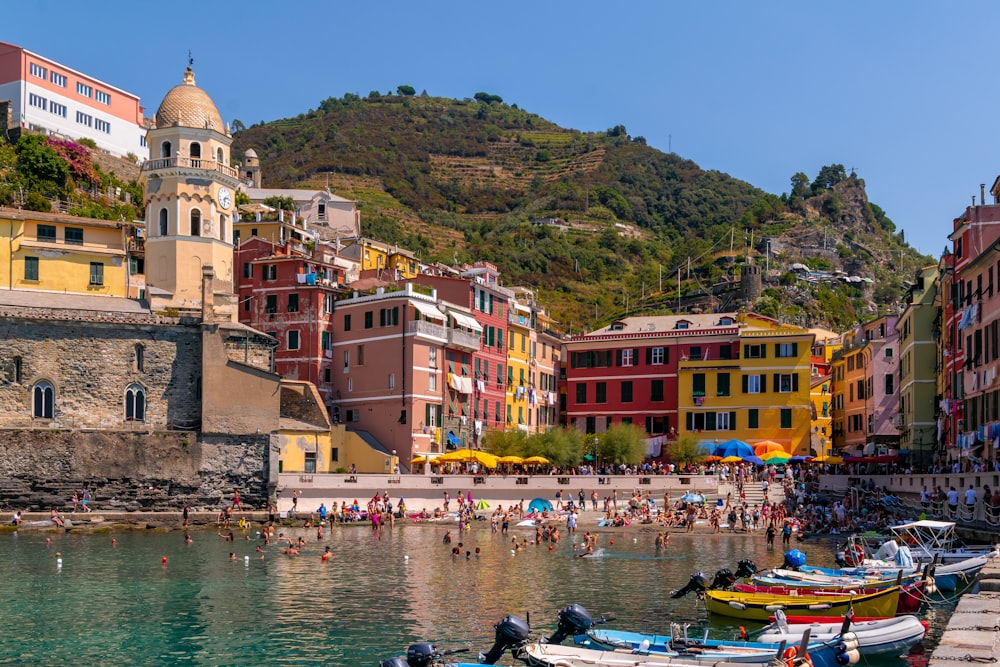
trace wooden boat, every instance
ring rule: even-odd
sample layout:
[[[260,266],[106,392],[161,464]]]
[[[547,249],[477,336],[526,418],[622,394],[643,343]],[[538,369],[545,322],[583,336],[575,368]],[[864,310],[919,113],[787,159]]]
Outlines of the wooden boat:
[[[866,587],[837,585],[826,587],[811,587],[776,585],[746,584],[736,584],[733,590],[750,593],[762,593],[780,595],[812,595],[821,596],[855,594],[870,594],[882,590],[888,586],[878,586]],[[925,580],[921,579],[901,587],[898,606],[894,613],[898,614],[912,614],[918,611],[924,599]]]
[[[779,610],[792,614],[808,616],[846,614],[852,610],[859,616],[892,616],[898,606],[900,590],[899,586],[893,586],[874,593],[860,595],[777,595],[761,593],[746,593],[737,591],[710,590],[705,592],[707,610],[713,614],[766,622],[772,614]]]
[[[874,656],[897,656],[908,651],[910,647],[923,639],[927,629],[926,624],[910,614],[877,620],[852,620],[850,630],[857,637],[859,654],[863,657],[870,658]],[[812,622],[807,618],[794,617],[798,621],[807,621],[806,623],[794,622],[786,616],[786,622],[777,620],[762,630],[754,633],[754,638],[760,641],[798,643],[804,631],[809,630],[811,643],[836,637],[841,628],[842,619],[826,617]]]

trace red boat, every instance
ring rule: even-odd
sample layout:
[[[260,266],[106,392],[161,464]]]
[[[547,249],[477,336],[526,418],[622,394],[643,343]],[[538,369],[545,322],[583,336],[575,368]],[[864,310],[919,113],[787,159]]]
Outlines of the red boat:
[[[876,593],[881,589],[875,588],[859,588],[847,586],[833,588],[827,587],[810,589],[744,584],[735,584],[734,590],[747,593],[762,593],[778,595],[799,595],[820,596],[831,595],[842,596],[846,591],[861,595]],[[918,611],[924,598],[925,580],[918,580],[901,587],[898,605],[896,610],[896,614],[912,614]]]

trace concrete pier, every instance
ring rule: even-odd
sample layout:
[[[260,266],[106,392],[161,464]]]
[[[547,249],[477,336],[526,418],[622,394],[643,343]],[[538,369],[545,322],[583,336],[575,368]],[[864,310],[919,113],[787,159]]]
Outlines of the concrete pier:
[[[994,559],[981,571],[979,583],[969,592],[962,596],[938,644],[927,663],[931,667],[954,667],[955,662],[994,663],[1000,661],[1000,597],[1000,559]]]

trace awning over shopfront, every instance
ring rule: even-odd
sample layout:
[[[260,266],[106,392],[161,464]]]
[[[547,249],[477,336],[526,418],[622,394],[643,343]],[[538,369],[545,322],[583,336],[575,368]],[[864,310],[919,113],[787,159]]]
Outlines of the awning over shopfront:
[[[445,319],[445,314],[438,310],[435,306],[418,301],[410,301],[416,310],[426,317],[437,320],[442,321]]]

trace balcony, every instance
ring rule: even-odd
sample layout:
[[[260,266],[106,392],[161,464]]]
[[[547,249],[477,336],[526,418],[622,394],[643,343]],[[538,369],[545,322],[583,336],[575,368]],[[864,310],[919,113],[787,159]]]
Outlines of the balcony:
[[[141,171],[146,172],[163,169],[175,168],[198,169],[217,172],[233,178],[238,178],[238,172],[236,168],[227,165],[214,160],[206,159],[179,157],[173,157],[148,160],[141,166]]]
[[[424,321],[411,321],[408,325],[408,332],[420,336],[424,336],[435,339],[436,344],[448,340],[447,330],[443,326]]]
[[[456,329],[447,329],[448,341],[449,346],[458,348],[470,352],[477,352],[480,348],[480,336]]]

